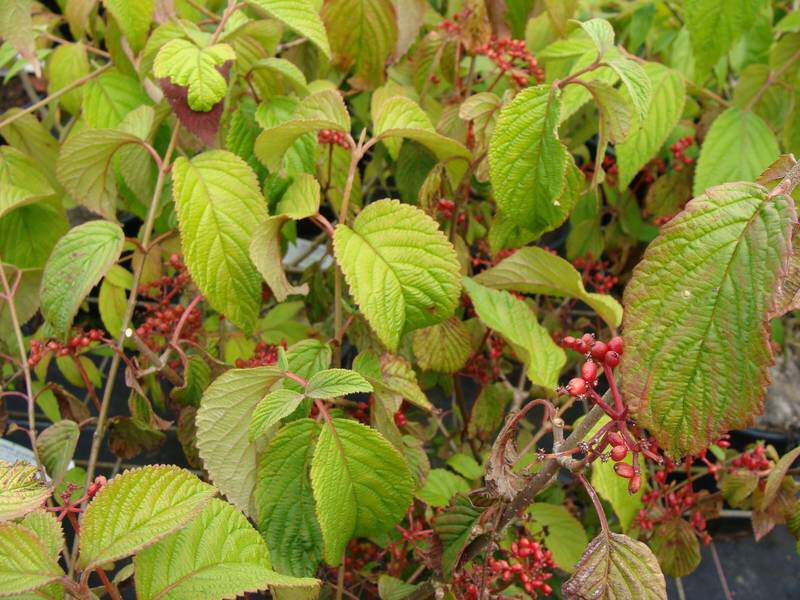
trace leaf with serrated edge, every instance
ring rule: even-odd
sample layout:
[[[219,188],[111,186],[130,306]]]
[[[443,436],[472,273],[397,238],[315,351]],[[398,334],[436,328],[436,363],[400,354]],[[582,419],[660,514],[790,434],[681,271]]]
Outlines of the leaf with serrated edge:
[[[690,523],[680,517],[676,517],[656,526],[650,541],[652,549],[658,560],[662,570],[667,575],[673,577],[685,577],[694,571],[699,564],[701,559],[699,541],[694,529]]]
[[[249,256],[248,248],[252,234],[267,218],[266,202],[260,192],[257,177],[247,163],[232,153],[220,150],[211,150],[198,155],[189,160],[180,156],[176,161],[172,170],[173,193],[186,263],[193,280],[213,307],[224,314],[231,322],[247,331],[251,330],[255,322],[261,302],[261,279]]]
[[[311,468],[311,479],[317,514],[323,536],[325,561],[333,567],[341,563],[346,545],[352,537],[367,537],[383,534],[393,527],[403,516],[412,500],[413,481],[408,467],[403,458],[394,447],[374,430],[353,420],[335,418],[324,425],[316,446]]]
[[[652,95],[652,89],[650,79],[642,66],[637,62],[620,55],[606,62],[616,72],[628,94],[628,97],[635,110],[635,114],[641,119],[644,118],[650,104]]]
[[[622,395],[638,424],[651,431],[661,447],[675,456],[699,452],[729,429],[746,425],[761,408],[773,358],[769,338],[768,316],[778,280],[782,277],[788,256],[791,224],[797,219],[792,199],[781,195],[768,199],[766,188],[750,182],[716,186],[688,203],[685,210],[663,227],[660,236],[649,245],[624,293],[625,352],[622,361]],[[731,335],[740,341],[732,346]]]
[[[694,195],[698,196],[711,187],[722,183],[754,180],[779,156],[780,151],[774,134],[763,120],[754,113],[733,107],[726,110],[714,120],[703,142],[695,171],[693,190]]]
[[[47,548],[34,531],[21,524],[11,523],[1,523],[0,528],[0,596],[11,596],[37,589],[63,576],[63,572],[56,559],[49,553]]]
[[[110,128],[117,127],[130,112],[140,106],[152,103],[139,81],[135,78],[113,70],[103,74],[89,82],[84,90],[83,101],[83,116],[92,128]]]
[[[573,576],[563,585],[562,591],[567,598],[581,600],[667,600],[666,583],[655,556],[645,544],[620,534],[601,532],[586,548]]]
[[[57,176],[59,181],[74,199],[93,211],[110,219],[115,218],[117,190],[112,159],[116,152],[124,146],[132,144],[141,144],[142,140],[134,134],[115,129],[86,129],[68,137],[61,147],[57,162]]]
[[[81,527],[79,564],[84,570],[134,554],[183,526],[195,517],[216,493],[214,487],[203,482],[187,471],[171,465],[153,465],[133,469],[115,477],[93,499],[82,518]]]
[[[127,39],[134,53],[138,53],[144,46],[147,39],[154,8],[154,0],[138,0],[134,4],[128,0],[104,0],[104,4],[115,19],[120,29]]]
[[[159,78],[169,78],[171,83],[188,88],[188,105],[193,111],[209,112],[227,93],[227,81],[217,67],[236,58],[235,51],[227,44],[217,44],[202,48],[187,39],[174,39],[165,44],[159,51],[154,61],[153,70],[155,76]]]
[[[90,221],[72,229],[57,242],[45,266],[41,288],[42,313],[58,335],[66,335],[74,317],[85,297],[100,280],[106,272],[118,259],[123,248],[124,234],[119,225],[105,221]]]
[[[586,292],[580,273],[569,262],[538,247],[524,247],[492,267],[478,274],[474,279],[482,285],[495,289],[503,289],[532,294],[540,294],[571,297],[583,301],[596,311],[598,315],[612,327],[618,327],[622,319],[622,306],[610,295]]]
[[[461,320],[454,316],[438,324],[425,328],[417,330],[413,333],[412,342],[414,355],[420,368],[445,373],[455,373],[464,367],[473,350],[471,337],[468,329]]]
[[[355,393],[367,393],[373,391],[372,385],[361,375],[355,371],[335,368],[337,369],[328,369],[315,373],[308,381],[305,392],[309,397],[316,398],[329,399]]]
[[[595,18],[587,21],[577,21],[581,28],[584,30],[595,45],[600,54],[604,53],[614,45],[615,34],[612,26],[607,20],[599,18]]]
[[[348,133],[350,129],[350,118],[341,95],[337,90],[326,89],[312,94],[303,99],[297,107],[294,114],[290,120],[262,131],[256,139],[254,146],[255,156],[271,171],[277,172],[280,168],[283,156],[296,139],[303,134],[324,129]]]
[[[783,456],[773,468],[767,478],[764,494],[762,502],[762,506],[768,506],[773,503],[777,495],[784,477],[800,454],[800,445]]]
[[[251,71],[256,71],[262,69],[281,76],[301,95],[308,93],[308,85],[304,73],[293,63],[286,59],[273,57],[259,60],[252,65]]]
[[[271,428],[293,412],[304,398],[303,394],[287,389],[280,389],[269,393],[257,405],[253,413],[249,429],[249,437],[251,441],[265,434]]]
[[[310,0],[247,0],[249,4],[262,9],[272,17],[280,21],[299,34],[307,38],[321,50],[327,58],[331,59],[331,52],[325,28],[320,17],[315,8],[315,3]]]
[[[283,215],[269,217],[255,230],[250,240],[248,250],[250,259],[271,290],[278,302],[282,302],[292,295],[308,295],[309,287],[307,283],[295,286],[290,283],[283,268],[281,248],[281,230],[289,218]]]
[[[201,598],[230,599],[272,587],[305,588],[319,588],[319,582],[312,578],[297,578],[277,573],[270,568],[269,554],[264,540],[241,513],[232,506],[219,499],[212,499],[196,519],[183,529],[165,538],[136,555],[134,562],[137,598],[141,600],[181,600],[189,598]]]
[[[254,496],[258,514],[259,528],[270,549],[272,562],[279,571],[300,577],[314,574],[322,557],[322,536],[315,512],[315,505],[308,473],[313,455],[316,439],[320,431],[320,424],[312,419],[303,418],[285,425],[270,442],[269,446],[259,459],[258,479]]]
[[[451,499],[457,494],[465,494],[470,492],[470,486],[466,480],[446,469],[437,468],[439,469],[432,469],[428,474],[424,486],[415,493],[416,497],[432,507],[442,507],[447,506]]]
[[[334,57],[333,63],[344,72],[352,70],[351,85],[359,89],[373,89],[382,84],[385,78],[386,63],[395,46],[398,34],[397,16],[391,0],[330,0],[324,4],[321,16],[329,33],[329,38]]]
[[[255,515],[251,496],[256,482],[257,456],[256,445],[248,440],[248,428],[252,413],[258,403],[281,378],[281,371],[275,367],[259,367],[250,369],[232,369],[222,374],[208,387],[203,395],[196,418],[198,451],[211,480],[235,506],[249,515]]]
[[[496,196],[498,208],[517,224],[535,232],[545,231],[559,225],[566,217],[559,208],[556,202],[565,186],[565,176],[568,158],[566,150],[559,140],[556,131],[559,122],[560,92],[548,84],[525,89],[517,95],[511,103],[502,109],[490,141],[489,156],[490,177]]]
[[[65,542],[62,522],[57,519],[56,514],[45,509],[41,508],[30,513],[19,523],[34,532],[46,549],[55,560],[58,560],[60,554],[65,547]]]
[[[525,302],[502,290],[494,290],[483,286],[466,277],[463,282],[480,320],[488,327],[500,333],[512,346],[519,357],[526,363],[528,378],[535,384],[552,390],[556,387],[560,373],[566,362],[566,356],[563,350],[555,343],[547,330],[539,324],[534,314]]]
[[[55,193],[40,171],[35,161],[22,152],[10,146],[0,146],[0,218],[16,207],[30,204],[48,197]]]
[[[51,492],[50,487],[38,479],[36,467],[24,462],[9,463],[0,460],[0,522],[11,520],[25,515],[43,504]]]
[[[358,216],[351,227],[341,224],[337,226],[334,237],[334,253],[349,285],[351,293],[375,332],[388,349],[395,351],[402,333],[440,322],[453,314],[459,297],[459,266],[455,250],[434,220],[417,208],[389,199],[371,203]]]
[[[615,145],[619,169],[618,185],[620,189],[626,187],[638,172],[659,150],[677,123],[682,113],[685,100],[685,86],[683,76],[677,71],[656,63],[646,63],[644,70],[650,82],[652,93],[644,115],[641,119],[635,119],[628,137],[623,141]]]
[[[362,374],[373,386],[377,393],[389,393],[397,395],[418,407],[428,411],[434,408],[420,387],[414,370],[410,363],[401,357],[387,353],[385,353],[379,358],[367,351],[359,354],[353,362],[353,369]]]
[[[467,544],[473,539],[478,521],[484,510],[474,506],[466,494],[458,494],[446,510],[437,515],[433,523],[433,528],[442,548],[441,565],[444,574],[448,576],[457,566],[462,553]]]

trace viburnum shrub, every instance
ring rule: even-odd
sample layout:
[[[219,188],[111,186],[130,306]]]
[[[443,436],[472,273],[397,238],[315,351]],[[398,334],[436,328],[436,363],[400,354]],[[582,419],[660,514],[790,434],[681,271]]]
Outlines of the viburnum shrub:
[[[724,506],[748,510],[757,540],[782,523],[800,538],[800,504],[792,467],[800,447],[782,454],[762,440],[743,445],[729,431],[747,427],[762,410],[773,364],[793,362],[800,334],[800,236],[793,194],[800,178],[793,152],[800,150],[800,19],[788,0],[594,2],[534,0],[0,0],[0,63],[5,77],[0,126],[0,432],[32,450],[31,461],[0,462],[0,597],[218,599],[265,593],[279,599],[348,598],[484,600],[490,598],[666,599],[666,575],[683,578],[696,568]]]

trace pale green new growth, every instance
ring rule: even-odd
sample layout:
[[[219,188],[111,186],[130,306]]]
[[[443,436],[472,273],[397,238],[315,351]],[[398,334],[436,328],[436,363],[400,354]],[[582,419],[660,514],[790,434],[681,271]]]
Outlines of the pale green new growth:
[[[315,3],[310,0],[247,0],[249,4],[262,9],[272,17],[282,22],[302,36],[306,37],[313,43],[330,59],[331,52],[325,28],[315,7]]]
[[[44,268],[41,289],[42,314],[58,336],[65,336],[71,325],[73,319],[85,297],[109,269],[118,259],[123,248],[124,234],[119,225],[105,221],[90,221],[72,229],[57,242]]]
[[[227,83],[224,76],[217,69],[226,62],[235,60],[236,54],[228,44],[218,44],[201,48],[194,43],[185,39],[174,39],[163,46],[156,56],[153,67],[155,77],[168,78],[173,84],[188,87],[188,105],[192,110],[205,112],[209,111],[226,95]]]
[[[196,516],[216,493],[214,487],[203,482],[189,472],[174,466],[154,465],[130,470],[112,479],[91,502],[82,519],[81,526],[79,563],[82,569],[88,569],[132,555],[185,525]]]
[[[356,218],[351,228],[342,224],[338,224],[334,237],[334,253],[349,285],[351,293],[375,332],[389,350],[396,350],[402,333],[437,323],[452,315],[457,303],[460,289],[459,280],[459,266],[454,249],[433,219],[417,208],[389,199],[371,203]]]
[[[547,330],[539,324],[535,315],[526,304],[506,291],[494,290],[483,286],[468,278],[464,278],[463,283],[481,321],[488,327],[498,332],[511,344],[518,356],[527,366],[527,374],[532,383],[551,389],[556,387],[560,373],[566,362],[566,356],[563,350],[555,343]]]
[[[367,393],[373,391],[372,385],[360,374],[350,370],[337,368],[320,371],[314,374],[308,381],[305,392],[308,396],[313,398],[330,399],[354,393]]]
[[[59,564],[33,530],[21,524],[11,523],[1,523],[0,528],[0,596],[12,596],[37,589],[59,578],[64,574]]]
[[[353,537],[369,537],[385,533],[403,517],[412,499],[413,481],[406,462],[394,447],[373,429],[349,419],[335,418],[324,425],[315,449],[311,470],[311,477],[317,513],[324,541],[324,558],[329,565],[336,566],[341,563],[346,544]]]
[[[543,527],[544,531],[544,542],[547,548],[552,552],[553,560],[559,568],[571,574],[574,570],[588,542],[587,536],[583,526],[579,520],[575,518],[565,506],[540,502],[535,502],[528,508],[528,513],[535,523]]]
[[[15,208],[36,202],[54,194],[54,190],[42,176],[35,161],[22,152],[10,146],[0,146],[0,218]]]
[[[249,437],[251,441],[267,433],[271,428],[293,412],[300,404],[304,397],[301,393],[286,389],[278,389],[266,395],[255,408],[250,422]]]
[[[279,574],[271,569],[268,550],[263,539],[242,514],[229,504],[213,498],[196,519],[183,529],[167,537],[139,553],[134,559],[136,592],[138,600],[193,600],[201,597],[210,600],[233,599],[248,592],[252,593],[272,587],[305,588],[319,588],[319,582],[312,578],[301,579]]]
[[[77,444],[80,432],[78,425],[75,421],[65,419],[57,422],[47,428],[38,435],[36,443],[40,458],[46,469],[48,475],[56,484],[60,481],[67,469],[69,464],[73,457]]]

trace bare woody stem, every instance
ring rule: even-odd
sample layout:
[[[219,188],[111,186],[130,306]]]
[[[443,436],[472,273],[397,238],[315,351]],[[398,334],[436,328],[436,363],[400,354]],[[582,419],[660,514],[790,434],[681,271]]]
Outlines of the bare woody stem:
[[[800,162],[796,162],[778,185],[770,191],[768,197],[772,198],[779,195],[786,194],[791,194],[798,185],[800,185]]]
[[[109,62],[98,69],[78,79],[66,86],[49,95],[43,99],[12,115],[0,122],[0,129],[12,123],[18,119],[47,105],[52,101],[69,92],[80,87],[113,67],[113,63]]]
[[[28,434],[30,438],[32,450],[39,470],[43,472],[43,466],[38,453],[36,442],[35,405],[30,368],[25,347],[25,343],[17,313],[14,298],[16,285],[11,286],[6,276],[4,265],[0,259],[0,278],[3,288],[3,297],[7,305],[18,348],[26,389],[28,425]],[[18,273],[18,277],[22,275]]]

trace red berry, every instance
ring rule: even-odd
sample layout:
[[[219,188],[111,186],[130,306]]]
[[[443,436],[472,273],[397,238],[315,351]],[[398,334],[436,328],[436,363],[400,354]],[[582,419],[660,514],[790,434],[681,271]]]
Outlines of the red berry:
[[[573,348],[576,342],[575,338],[571,336],[567,336],[562,339],[562,346],[568,348]]]
[[[618,432],[614,431],[613,432],[609,432],[608,437],[609,442],[614,446],[618,446],[623,445],[624,447],[625,443],[623,438]]]
[[[596,363],[592,361],[586,361],[582,367],[582,376],[584,380],[588,383],[592,383],[596,381],[597,377],[598,368]]]
[[[592,347],[595,342],[595,337],[593,334],[587,333],[581,337],[581,339],[587,346]]]
[[[582,339],[577,339],[574,345],[573,349],[581,354],[585,354],[589,349],[589,345]]]
[[[581,396],[585,394],[587,386],[585,381],[581,378],[572,378],[566,387],[569,394],[575,397]]]
[[[608,343],[608,349],[617,353],[621,355],[623,352],[623,339],[619,336],[614,336]]]
[[[602,362],[604,359],[608,349],[607,345],[603,342],[597,340],[592,347],[591,354],[594,359],[600,362]]]
[[[634,470],[633,466],[627,463],[618,462],[614,465],[614,469],[617,474],[622,477],[627,478],[633,478],[636,474]]]
[[[630,478],[629,484],[628,486],[628,490],[631,495],[636,494],[639,490],[641,486],[641,477],[637,474]]]
[[[623,445],[617,445],[612,448],[610,453],[612,459],[616,462],[623,460],[627,454],[627,448]]]
[[[615,351],[608,351],[605,357],[605,363],[607,367],[613,368],[617,366],[620,362],[620,358],[619,354]]]

